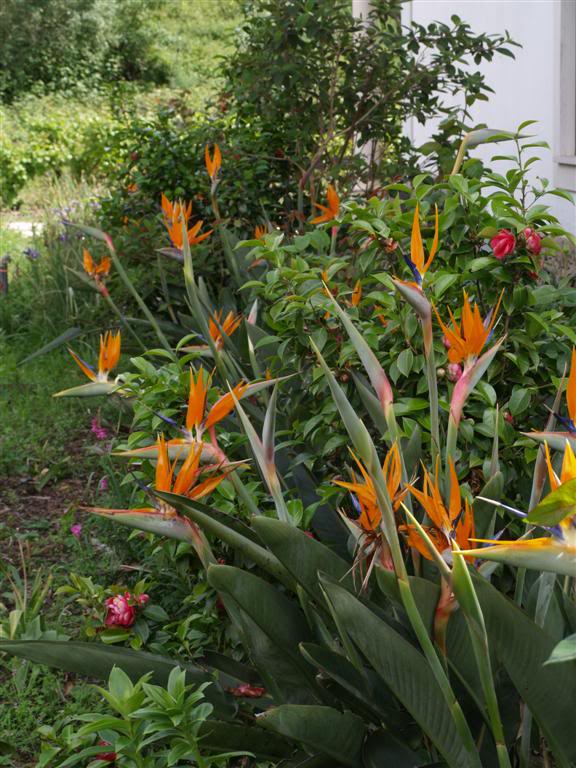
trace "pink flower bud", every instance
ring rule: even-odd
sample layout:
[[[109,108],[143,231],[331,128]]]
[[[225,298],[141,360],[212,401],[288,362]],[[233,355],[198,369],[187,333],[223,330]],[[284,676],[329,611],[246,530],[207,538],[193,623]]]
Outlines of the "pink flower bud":
[[[503,415],[504,419],[511,425],[513,426],[515,423],[514,418],[510,412],[509,411],[505,411]]]
[[[463,374],[463,370],[461,365],[457,363],[449,363],[447,367],[447,373],[449,381],[455,383],[459,381]]]
[[[242,683],[236,687],[230,688],[229,687],[228,692],[237,697],[254,698],[259,698],[266,694],[265,688],[251,685],[247,683]]]
[[[525,239],[526,245],[527,250],[534,255],[538,255],[541,251],[542,245],[541,241],[542,237],[534,230],[528,227],[524,229],[523,234]]]
[[[514,234],[510,230],[502,229],[490,241],[494,256],[499,260],[504,260],[505,257],[513,252],[515,248],[516,242]]]
[[[442,341],[442,342],[444,346],[446,349],[450,349],[451,345],[451,343],[448,338],[444,335],[443,334]]]
[[[117,752],[111,751],[109,752],[101,752],[97,754],[97,758],[102,761],[111,762],[115,762],[117,758]],[[112,746],[110,742],[104,741],[99,741],[96,746],[108,747]]]

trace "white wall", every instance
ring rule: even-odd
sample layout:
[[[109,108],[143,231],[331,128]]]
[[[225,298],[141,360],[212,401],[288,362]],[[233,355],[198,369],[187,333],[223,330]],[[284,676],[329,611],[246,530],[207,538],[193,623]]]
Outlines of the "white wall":
[[[534,174],[549,179],[551,185],[576,191],[576,165],[559,164],[554,158],[567,152],[560,147],[560,100],[566,88],[576,89],[576,74],[560,83],[560,41],[562,37],[562,20],[566,23],[567,14],[562,9],[562,4],[571,3],[576,4],[576,0],[413,0],[405,6],[405,21],[411,19],[423,25],[435,20],[450,24],[450,18],[454,13],[470,24],[473,31],[491,33],[508,30],[513,39],[522,44],[523,48],[514,48],[516,59],[500,56],[481,66],[487,82],[496,93],[489,95],[489,102],[479,102],[472,108],[475,124],[485,123],[488,127],[505,130],[515,130],[523,120],[535,119],[540,121],[529,130],[538,135],[538,139],[549,142],[552,151],[538,149],[543,161],[534,165]],[[543,200],[550,206],[565,228],[576,233],[576,208],[564,200],[551,196]],[[408,129],[416,144],[424,143],[432,131],[432,125],[422,126],[414,121]],[[487,145],[471,151],[488,160],[493,154],[506,153],[505,145]],[[563,37],[562,44],[576,49],[576,29]],[[502,161],[492,166],[499,171],[506,168]]]

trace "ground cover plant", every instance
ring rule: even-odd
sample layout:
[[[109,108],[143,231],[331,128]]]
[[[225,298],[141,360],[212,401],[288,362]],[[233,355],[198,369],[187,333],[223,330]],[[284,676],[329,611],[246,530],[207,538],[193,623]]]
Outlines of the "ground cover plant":
[[[531,147],[523,125],[517,135],[497,137],[517,145],[518,170],[508,178],[487,172],[485,179],[506,189],[489,194],[481,178],[458,167],[448,182],[431,186],[420,176],[412,187],[393,185],[386,200],[344,201],[332,186],[304,232],[287,241],[281,233],[263,228],[232,252],[226,231],[191,222],[188,202],[162,199],[162,220],[172,245],[164,252],[182,262],[189,330],[174,347],[139,295],[135,300],[156,336],[156,346],[130,362],[135,371],[118,373],[122,340],[134,327],[122,316],[122,330],[101,335],[98,362],[69,350],[85,381],[57,393],[58,397],[106,397],[133,410],[133,432],[114,452],[130,462],[124,508],[92,507],[97,516],[138,530],[146,550],[158,535],[169,539],[193,570],[228,617],[233,633],[208,633],[198,649],[169,641],[162,605],[152,611],[146,578],[111,596],[77,577],[66,590],[80,603],[105,610],[104,624],[88,624],[88,639],[3,640],[0,647],[14,656],[109,680],[108,703],[122,714],[122,723],[99,713],[80,717],[87,725],[75,730],[68,720],[45,732],[44,766],[114,753],[116,760],[181,758],[212,761],[230,750],[270,760],[361,766],[393,758],[397,764],[510,765],[518,758],[528,764],[532,750],[567,766],[575,759],[567,706],[554,692],[573,689],[574,576],[573,507],[576,358],[569,341],[552,353],[559,359],[546,391],[551,411],[520,441],[522,460],[500,449],[498,400],[510,408],[520,396],[513,375],[485,382],[503,357],[522,370],[517,357],[536,353],[514,341],[514,300],[502,298],[508,278],[525,290],[520,308],[535,302],[522,272],[540,270],[542,253],[561,231],[540,201],[528,207],[522,155]],[[195,256],[216,235],[240,280],[245,306],[214,305],[209,287],[195,275]],[[127,287],[132,285],[111,238],[97,229],[78,227],[86,236],[82,267],[101,295],[110,294],[114,269]],[[317,463],[307,430],[294,440],[300,400],[312,419],[328,414],[333,431],[348,440],[348,456],[340,440],[326,446]],[[292,339],[277,337],[273,324],[302,295],[306,322],[323,321],[288,355]],[[215,209],[226,171],[218,145],[206,147],[206,181]],[[179,736],[185,691],[179,667],[195,690],[190,703],[196,728]],[[399,349],[388,344],[387,323],[397,316],[414,327]],[[387,353],[405,379],[419,378],[413,398],[399,398],[394,364],[380,365]],[[244,270],[254,264],[264,270],[260,280],[243,279]],[[453,285],[463,296],[459,310],[445,296]],[[426,238],[419,221],[426,211],[433,223]],[[167,692],[139,679],[148,672]],[[308,385],[314,388],[315,413],[309,412]],[[362,320],[362,302],[369,302],[372,318]],[[441,369],[435,358],[443,348],[448,359]],[[196,716],[194,706],[203,696],[207,706]],[[346,284],[333,280],[339,270],[346,271]],[[144,707],[147,697],[162,709]],[[365,259],[365,274],[353,271]],[[364,293],[372,280],[378,290]]]

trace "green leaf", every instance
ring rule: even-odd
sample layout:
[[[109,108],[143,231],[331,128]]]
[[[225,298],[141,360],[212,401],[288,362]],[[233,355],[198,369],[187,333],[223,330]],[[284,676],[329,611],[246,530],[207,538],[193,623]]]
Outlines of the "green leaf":
[[[349,564],[321,543],[308,536],[302,531],[289,524],[270,518],[261,517],[253,520],[253,528],[265,544],[292,575],[295,581],[302,585],[312,599],[317,600],[320,596],[318,577],[318,571],[326,573],[352,591],[354,586]]]
[[[576,634],[572,634],[561,641],[555,646],[545,665],[568,662],[571,661],[576,661]]]
[[[373,733],[369,736],[364,746],[363,753],[363,765],[367,768],[382,768],[385,766],[390,766],[390,768],[414,768],[423,764],[422,759],[412,750],[394,737],[389,730],[381,730]]]
[[[526,522],[547,526],[554,526],[564,519],[572,515],[576,515],[576,478],[563,483],[555,490],[550,493],[533,509],[529,512]]]
[[[214,720],[205,720],[200,727],[199,734],[203,749],[222,751],[245,751],[253,754],[262,759],[276,760],[289,757],[293,751],[293,746],[289,741],[278,735],[264,732],[256,726],[239,723],[233,723]]]
[[[565,703],[576,701],[576,665],[553,665],[543,666],[552,654],[555,644],[553,639],[530,619],[517,605],[501,594],[488,582],[480,577],[474,577],[474,586],[479,600],[490,641],[518,692],[524,700],[544,733],[554,754],[561,765],[576,760],[576,741],[573,737],[574,731],[573,709]]]
[[[208,581],[213,588],[232,599],[234,606],[231,616],[243,634],[244,642],[267,688],[276,700],[291,702],[309,702],[316,687],[312,670],[302,657],[298,644],[312,639],[308,625],[300,608],[277,589],[256,576],[230,566],[212,565],[208,571]]]
[[[24,365],[32,360],[49,352],[87,332],[81,328],[71,327],[54,339],[18,362],[18,366]]]
[[[408,377],[411,371],[414,360],[414,355],[410,349],[405,349],[397,356],[396,364],[403,376]]]
[[[477,764],[471,760],[461,740],[449,709],[436,680],[425,658],[415,647],[342,588],[322,579],[328,597],[349,635],[370,663],[446,759],[450,766],[460,768]]]
[[[340,763],[351,768],[361,768],[361,750],[365,732],[365,726],[360,718],[348,712],[342,713],[330,707],[309,705],[284,705],[268,711],[259,716],[257,723],[264,728],[287,737],[303,745],[314,752],[330,756]]]
[[[176,667],[185,668],[187,684],[200,685],[206,683],[212,683],[205,691],[205,698],[215,707],[215,713],[224,718],[232,717],[236,710],[236,705],[223,691],[210,673],[190,664],[142,651],[134,651],[130,649],[94,643],[75,641],[0,641],[0,651],[41,664],[101,680],[107,680],[114,666],[119,667],[129,676],[132,681],[136,681],[149,672],[153,673],[150,682],[165,686],[172,670]]]
[[[157,492],[158,496],[166,501],[178,511],[191,519],[206,533],[214,535],[232,547],[238,550],[288,587],[293,587],[293,579],[278,560],[272,554],[249,538],[236,530],[236,526],[231,523],[227,524],[202,511],[205,506],[193,500],[169,493]]]
[[[509,408],[512,415],[515,416],[525,411],[528,407],[530,403],[531,397],[529,390],[525,389],[517,389],[515,388],[509,400]]]

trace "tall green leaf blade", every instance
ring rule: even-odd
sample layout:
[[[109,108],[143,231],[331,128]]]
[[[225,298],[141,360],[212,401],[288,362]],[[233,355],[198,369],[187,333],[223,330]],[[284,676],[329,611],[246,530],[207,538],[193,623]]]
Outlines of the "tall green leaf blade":
[[[151,682],[160,685],[166,685],[171,671],[177,666],[186,670],[187,682],[197,685],[212,683],[205,691],[205,697],[214,707],[215,714],[220,717],[229,718],[234,716],[236,709],[234,701],[226,695],[210,673],[190,664],[142,651],[135,651],[131,649],[94,643],[75,641],[42,641],[11,640],[0,642],[0,651],[41,664],[107,681],[113,666],[120,667],[134,682],[148,672],[152,672]]]
[[[514,685],[526,703],[545,735],[557,759],[564,765],[566,760],[576,762],[576,740],[574,736],[574,710],[567,702],[576,702],[576,665],[544,665],[554,650],[555,641],[539,627],[515,604],[496,590],[491,584],[479,577],[474,577],[474,584],[486,625],[489,638]]]
[[[230,566],[211,566],[208,571],[208,580],[211,586],[234,602],[236,609],[231,618],[238,623],[253,662],[258,669],[266,686],[275,699],[285,702],[308,702],[318,697],[312,668],[304,661],[299,649],[299,643],[312,640],[309,627],[299,607],[273,586],[254,575]]]
[[[349,564],[321,543],[308,536],[302,531],[282,521],[261,517],[253,520],[253,528],[265,544],[291,574],[297,582],[301,584],[313,600],[317,600],[321,597],[318,582],[318,571],[329,574],[334,579],[342,582],[348,589],[353,590],[354,586]]]
[[[293,587],[293,580],[284,567],[275,556],[255,542],[238,532],[235,525],[227,525],[199,508],[198,503],[184,497],[169,493],[158,492],[155,494],[168,503],[178,511],[193,520],[205,533],[214,535],[234,548],[238,550],[288,587]]]
[[[361,749],[365,734],[365,726],[361,719],[347,712],[343,713],[330,707],[310,705],[284,705],[265,712],[256,720],[260,726],[298,742],[314,752],[330,756],[342,764],[354,768],[361,768]]]
[[[345,624],[349,635],[370,663],[405,707],[412,715],[449,764],[457,768],[474,765],[462,742],[447,704],[428,664],[420,652],[345,590],[323,579],[325,589],[335,611]]]

